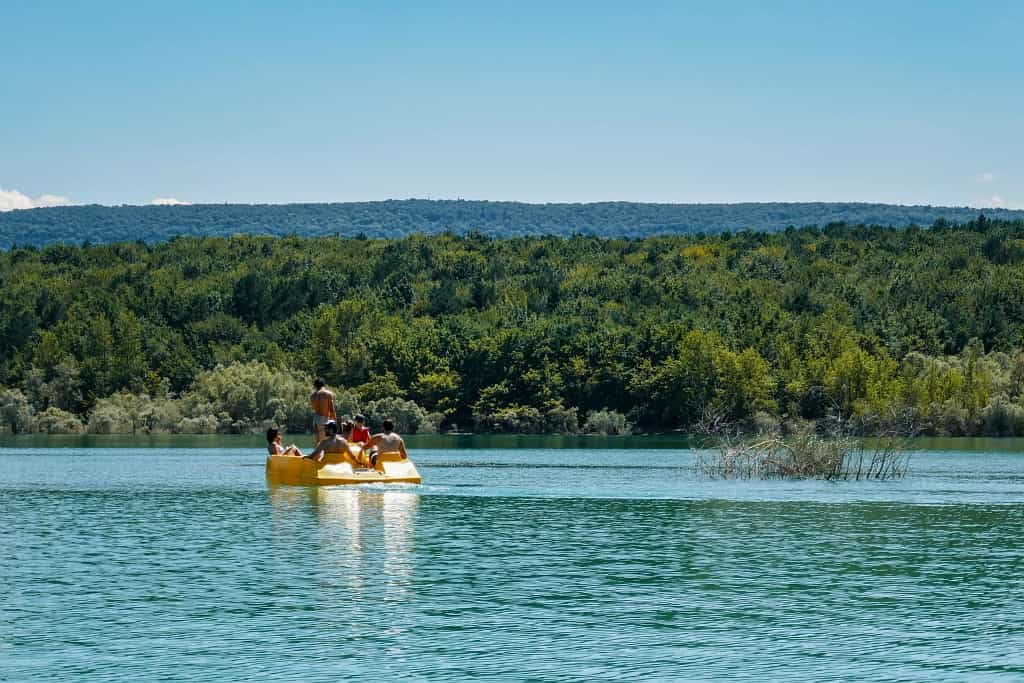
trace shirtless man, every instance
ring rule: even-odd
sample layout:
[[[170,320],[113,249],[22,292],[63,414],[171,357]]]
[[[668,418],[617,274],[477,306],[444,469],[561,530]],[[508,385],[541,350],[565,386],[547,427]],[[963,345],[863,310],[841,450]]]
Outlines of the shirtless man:
[[[303,457],[317,461],[322,460],[324,455],[330,453],[344,453],[348,451],[348,442],[338,432],[339,427],[337,423],[333,421],[328,421],[323,425],[324,437],[316,446],[310,455]]]
[[[403,459],[408,457],[402,437],[393,431],[394,427],[393,421],[389,419],[385,419],[382,424],[383,432],[373,435],[370,440],[370,444],[378,449],[380,453],[399,453]],[[376,458],[377,454],[373,454],[373,464],[376,465]]]
[[[315,443],[319,444],[325,438],[324,427],[328,421],[336,421],[334,394],[327,388],[323,378],[316,378],[313,383],[314,391],[311,395],[310,400],[311,406],[314,413],[314,429]]]

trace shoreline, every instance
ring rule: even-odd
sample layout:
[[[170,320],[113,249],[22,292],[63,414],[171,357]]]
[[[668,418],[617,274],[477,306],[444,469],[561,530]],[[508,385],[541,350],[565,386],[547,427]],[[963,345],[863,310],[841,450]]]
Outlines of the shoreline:
[[[678,451],[701,450],[704,446],[699,439],[676,434],[652,434],[629,436],[517,434],[462,434],[409,435],[405,437],[410,450],[481,450],[504,449],[599,450],[671,450]],[[162,448],[189,450],[249,450],[261,456],[265,454],[265,441],[261,435],[232,434],[164,434],[134,435],[128,434],[86,435],[9,434],[4,432],[0,437],[0,452],[22,449],[79,449]],[[985,450],[1024,454],[1024,436],[917,436],[906,438],[906,449],[913,451],[964,451]],[[311,440],[290,438],[302,448],[311,445]],[[873,437],[863,437],[870,443]],[[289,435],[299,437],[310,435]]]

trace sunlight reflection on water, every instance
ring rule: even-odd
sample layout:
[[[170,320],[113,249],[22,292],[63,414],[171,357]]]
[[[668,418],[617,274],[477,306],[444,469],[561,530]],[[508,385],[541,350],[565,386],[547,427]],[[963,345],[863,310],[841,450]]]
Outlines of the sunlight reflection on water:
[[[895,483],[720,482],[697,477],[688,451],[543,450],[417,451],[425,486],[269,487],[252,449],[0,449],[0,510],[6,551],[0,558],[6,594],[0,606],[0,676],[15,680],[338,680],[439,679],[584,680],[741,678],[806,680],[965,679],[1018,680],[1024,676],[1024,533],[1024,457],[1014,453],[915,453],[911,477]]]

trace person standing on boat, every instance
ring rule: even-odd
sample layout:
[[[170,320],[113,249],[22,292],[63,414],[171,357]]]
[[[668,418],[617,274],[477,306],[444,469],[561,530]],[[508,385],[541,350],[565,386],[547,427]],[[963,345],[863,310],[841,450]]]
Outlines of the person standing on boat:
[[[336,421],[335,398],[333,393],[327,387],[323,379],[318,377],[313,381],[314,391],[309,399],[314,413],[314,429],[315,441],[318,445],[325,437],[324,426],[331,421]]]
[[[389,419],[385,419],[382,425],[384,432],[373,435],[370,440],[370,445],[377,448],[380,454],[398,453],[404,459],[408,458],[404,442],[401,436],[394,432],[394,425],[393,421]],[[374,466],[376,465],[377,453],[373,453],[372,462]]]
[[[317,461],[322,460],[325,454],[342,453],[347,453],[349,442],[339,434],[339,425],[334,421],[329,421],[324,424],[323,428],[325,436],[316,446],[310,455],[303,457]]]

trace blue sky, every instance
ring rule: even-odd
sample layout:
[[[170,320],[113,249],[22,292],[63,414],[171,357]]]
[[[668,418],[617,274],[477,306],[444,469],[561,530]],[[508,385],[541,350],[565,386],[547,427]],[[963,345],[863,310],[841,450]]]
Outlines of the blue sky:
[[[626,200],[663,202],[850,201],[1024,207],[1024,55],[1018,47],[1024,4],[1019,2],[514,2],[24,2],[5,0],[0,6],[0,208],[61,202],[141,205],[159,198],[196,202],[344,201],[415,197],[520,200],[533,202]]]

